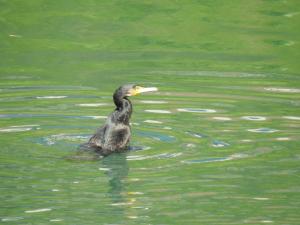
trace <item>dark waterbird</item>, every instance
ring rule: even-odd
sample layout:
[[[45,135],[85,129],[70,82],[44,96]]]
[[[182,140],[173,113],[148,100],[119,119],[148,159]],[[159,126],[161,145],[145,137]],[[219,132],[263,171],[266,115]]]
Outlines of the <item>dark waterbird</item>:
[[[113,96],[113,100],[116,106],[115,110],[109,115],[104,125],[97,130],[95,134],[91,137],[85,147],[92,148],[97,152],[103,156],[106,156],[112,153],[117,152],[122,152],[128,149],[131,134],[130,125],[129,121],[132,113],[132,104],[128,97],[137,95],[144,92],[157,91],[157,88],[151,87],[146,88],[139,86],[131,84],[127,84],[120,87],[114,92]]]

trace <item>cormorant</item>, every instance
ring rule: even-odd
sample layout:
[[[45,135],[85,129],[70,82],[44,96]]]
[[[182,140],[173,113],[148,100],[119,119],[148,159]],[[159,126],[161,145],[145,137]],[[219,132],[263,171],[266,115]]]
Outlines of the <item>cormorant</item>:
[[[132,113],[132,104],[128,97],[136,95],[143,92],[157,91],[157,88],[151,87],[146,88],[132,84],[127,84],[120,87],[114,92],[113,96],[113,100],[116,106],[116,108],[108,117],[104,125],[98,129],[94,135],[90,138],[88,142],[88,146],[93,148],[99,153],[104,156],[106,156],[114,152],[122,152],[128,149],[131,133],[129,121]]]

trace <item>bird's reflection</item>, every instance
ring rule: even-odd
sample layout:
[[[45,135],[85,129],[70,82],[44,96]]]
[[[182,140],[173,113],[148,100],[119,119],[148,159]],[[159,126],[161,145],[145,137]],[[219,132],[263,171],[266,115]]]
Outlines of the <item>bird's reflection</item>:
[[[129,169],[126,158],[126,153],[112,154],[106,157],[104,157],[100,154],[96,152],[93,148],[87,147],[85,145],[81,145],[76,153],[70,156],[65,157],[66,159],[74,162],[91,161],[97,161],[99,160],[102,165],[104,172],[107,176],[109,181],[109,189],[108,194],[111,199],[113,203],[117,203],[124,202],[123,198],[122,193],[124,193],[124,179],[128,176]]]
[[[129,169],[126,158],[126,153],[123,153],[119,154],[113,154],[109,156],[102,159],[101,162],[103,167],[107,169],[105,172],[107,174],[109,181],[109,189],[108,194],[110,198],[111,198],[113,203],[121,203],[125,201],[123,195],[125,187],[124,180],[128,175]]]
[[[96,152],[89,148],[84,148],[80,145],[79,151],[68,160],[75,161],[99,161],[100,168],[107,177],[108,181],[108,190],[105,197],[109,198],[111,203],[109,207],[103,210],[109,210],[108,212],[113,216],[112,219],[115,222],[123,222],[127,218],[132,217],[136,218],[136,211],[130,206],[135,205],[136,199],[129,194],[127,187],[127,179],[129,172],[129,166],[126,157],[128,154],[128,152],[114,154],[104,157]],[[133,151],[143,150],[143,147],[135,146],[128,149],[128,150]]]

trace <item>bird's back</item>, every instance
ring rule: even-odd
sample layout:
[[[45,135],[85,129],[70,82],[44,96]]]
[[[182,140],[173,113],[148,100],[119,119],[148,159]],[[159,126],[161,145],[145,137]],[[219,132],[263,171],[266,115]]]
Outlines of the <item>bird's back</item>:
[[[89,139],[88,144],[93,147],[96,147],[99,152],[104,155],[107,155],[113,152],[121,152],[127,149],[131,135],[130,126],[125,124],[119,123],[118,124],[112,123],[106,123],[103,127],[99,128],[93,136]]]

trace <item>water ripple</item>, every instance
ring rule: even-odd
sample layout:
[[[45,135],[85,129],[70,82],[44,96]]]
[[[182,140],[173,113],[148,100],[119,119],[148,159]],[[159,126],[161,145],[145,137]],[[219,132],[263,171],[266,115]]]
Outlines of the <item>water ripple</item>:
[[[278,141],[288,141],[292,139],[288,137],[287,137],[279,137],[275,139]]]
[[[221,121],[231,121],[232,119],[228,117],[213,117],[213,119]]]
[[[40,125],[22,125],[18,126],[12,126],[5,128],[0,128],[0,132],[6,133],[17,132],[21,132],[35,130],[40,129],[39,126]]]
[[[24,212],[27,213],[34,213],[45,212],[53,210],[50,208],[40,208],[42,209],[28,210]]]
[[[210,71],[152,71],[149,73],[154,74],[164,74],[169,75],[188,76],[200,76],[219,77],[247,77],[265,77],[268,75],[266,74],[254,74],[242,72],[228,72]]]
[[[238,154],[233,154],[229,156],[225,157],[217,157],[201,159],[188,160],[180,161],[183,163],[189,164],[206,163],[217,162],[228,161],[233,160],[240,159],[248,157],[248,155],[246,154],[236,153]]]
[[[207,137],[206,135],[199,133],[190,131],[186,131],[185,133],[194,137],[198,138],[202,138]]]
[[[155,120],[146,120],[143,122],[147,123],[156,124],[162,124],[163,122]]]
[[[172,112],[168,110],[145,110],[145,112],[153,113],[164,114],[169,114]]]
[[[64,220],[62,219],[51,219],[48,221],[53,222],[60,222]]]
[[[222,147],[226,147],[230,145],[230,144],[227,143],[222,141],[214,140],[212,146],[218,148]]]
[[[60,86],[54,85],[56,86],[19,86],[5,87],[2,89],[0,90],[11,90],[15,91],[17,90],[24,91],[41,90],[72,90],[76,91],[81,90],[97,90],[96,88],[85,86]]]
[[[259,128],[255,129],[249,129],[246,131],[257,133],[272,133],[280,131],[279,130],[267,128]]]
[[[300,117],[296,116],[283,116],[283,118],[291,120],[300,120]]]
[[[69,96],[38,96],[35,98],[40,99],[59,99],[66,98]]]
[[[89,135],[85,135],[67,134],[55,134],[57,135],[52,135],[48,137],[40,138],[42,139],[38,140],[38,143],[47,145],[49,146],[57,144],[57,143],[62,141],[67,142],[65,141],[72,143],[72,142],[78,144],[76,143],[81,143],[87,141],[87,139],[91,136]]]
[[[130,161],[135,160],[139,160],[152,159],[156,158],[157,159],[164,159],[177,157],[182,155],[182,153],[180,152],[178,153],[164,153],[156,155],[131,155],[126,157],[126,159]]]
[[[163,101],[153,100],[143,100],[139,102],[142,102],[140,103],[151,104],[164,104],[169,103],[167,101]]]
[[[290,93],[300,93],[300,89],[292,88],[280,88],[272,87],[270,88],[264,88],[265,90],[275,92]]]
[[[79,104],[76,104],[76,106],[85,107],[94,107],[105,106],[109,105],[106,103],[83,103]]]
[[[105,119],[108,117],[106,116],[98,116],[80,115],[68,115],[50,114],[25,114],[19,113],[21,114],[0,114],[0,118],[35,118],[35,117],[39,118],[56,117],[66,118],[73,119]]]
[[[207,109],[191,108],[178,108],[177,111],[181,112],[185,112],[200,113],[214,113],[217,111],[213,109]]]
[[[7,218],[2,218],[1,221],[4,222],[16,221],[24,219],[23,217],[5,217]]]
[[[141,136],[148,137],[149,137],[155,140],[166,142],[173,142],[177,139],[173,136],[167,135],[157,132],[145,131],[138,131],[137,134]]]
[[[266,120],[266,117],[260,116],[242,116],[244,117],[240,117],[245,120],[256,121],[262,121]]]

